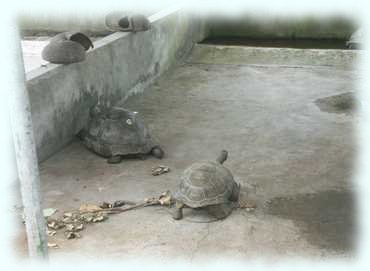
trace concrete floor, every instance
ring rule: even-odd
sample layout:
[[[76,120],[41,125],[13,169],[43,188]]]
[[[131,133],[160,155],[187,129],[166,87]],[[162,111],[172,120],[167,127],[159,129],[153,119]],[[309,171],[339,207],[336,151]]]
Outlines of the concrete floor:
[[[51,250],[51,260],[66,256],[73,257],[128,259],[139,257],[152,257],[157,260],[165,260],[170,257],[188,260],[193,260],[213,255],[238,259],[300,257],[350,257],[354,251],[354,209],[353,184],[351,178],[355,148],[353,130],[356,115],[321,112],[315,103],[316,99],[356,90],[354,84],[358,74],[352,69],[329,66],[249,65],[213,63],[203,64],[190,58],[189,62],[172,69],[146,90],[144,94],[130,97],[125,106],[141,113],[152,132],[159,139],[167,155],[162,161],[152,158],[145,160],[129,160],[117,165],[111,165],[87,150],[77,140],[41,164],[43,205],[63,211],[79,207],[81,203],[123,200],[140,200],[147,197],[156,196],[167,190],[175,190],[181,172],[194,161],[215,158],[221,149],[229,150],[229,158],[225,164],[233,173],[236,180],[242,184],[244,193],[250,199],[257,201],[258,206],[255,212],[248,212],[242,209],[235,210],[226,220],[210,223],[193,223],[187,219],[176,221],[171,219],[167,209],[159,207],[150,207],[112,216],[105,222],[88,226],[82,233],[82,239],[67,240],[61,235],[49,238],[60,245],[60,249]],[[171,167],[170,173],[154,177],[150,173],[152,167],[161,164]]]

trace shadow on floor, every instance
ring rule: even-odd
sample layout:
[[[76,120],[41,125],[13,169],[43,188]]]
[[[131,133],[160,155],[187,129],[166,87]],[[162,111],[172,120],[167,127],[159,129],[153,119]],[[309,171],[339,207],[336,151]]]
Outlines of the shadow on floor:
[[[340,114],[342,113],[352,115],[356,112],[357,104],[356,98],[355,97],[355,93],[351,92],[347,92],[342,94],[331,96],[324,98],[318,99],[314,102],[319,108],[322,111],[330,113],[335,113]]]
[[[293,197],[277,197],[267,202],[264,208],[266,213],[286,219],[291,219],[299,228],[306,239],[312,244],[321,248],[332,250],[339,252],[353,252],[355,235],[355,208],[353,192],[343,191],[336,191],[326,191],[313,194],[300,194]]]

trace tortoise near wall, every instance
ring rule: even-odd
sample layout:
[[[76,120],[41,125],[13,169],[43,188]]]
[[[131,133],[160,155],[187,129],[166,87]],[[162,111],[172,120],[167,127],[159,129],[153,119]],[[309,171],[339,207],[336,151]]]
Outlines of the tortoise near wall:
[[[87,148],[103,157],[108,158],[107,163],[119,163],[125,158],[145,157],[145,155],[152,155],[159,159],[163,158],[164,152],[157,142],[153,139],[143,121],[137,112],[133,112],[123,108],[117,107],[111,107],[95,106],[90,113],[91,118],[87,125],[77,134]]]
[[[92,41],[87,36],[80,32],[64,32],[57,35],[52,38],[47,46],[43,49],[42,54],[42,58],[47,61],[52,63],[59,64],[69,64],[83,61],[86,57],[86,51],[94,47]]]
[[[126,14],[122,12],[110,12],[105,18],[105,24],[108,29],[113,31],[130,32],[137,32],[146,31],[150,29],[150,22],[147,17],[141,14]]]

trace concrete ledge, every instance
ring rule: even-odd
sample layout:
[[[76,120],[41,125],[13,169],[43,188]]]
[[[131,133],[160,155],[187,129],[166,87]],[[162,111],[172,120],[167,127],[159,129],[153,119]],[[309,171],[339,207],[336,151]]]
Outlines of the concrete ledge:
[[[349,50],[321,49],[303,49],[281,48],[247,47],[243,46],[227,46],[211,45],[197,44],[193,49],[193,51],[189,61],[194,62],[212,64],[232,64],[255,65],[274,65],[313,66],[330,66],[353,67],[361,51]]]
[[[195,42],[202,40],[205,32],[203,24],[188,15],[174,9],[169,9],[153,15],[149,18],[152,23],[151,31],[134,33],[124,33],[118,32],[108,36],[94,43],[95,48],[88,53],[87,58],[84,62],[67,65],[60,65],[50,64],[27,73],[27,85],[30,96],[32,117],[39,161],[44,160],[70,142],[74,136],[83,126],[87,120],[90,107],[100,102],[107,105],[116,104],[123,101],[131,94],[142,91],[149,83],[176,62],[182,59],[189,53]]]

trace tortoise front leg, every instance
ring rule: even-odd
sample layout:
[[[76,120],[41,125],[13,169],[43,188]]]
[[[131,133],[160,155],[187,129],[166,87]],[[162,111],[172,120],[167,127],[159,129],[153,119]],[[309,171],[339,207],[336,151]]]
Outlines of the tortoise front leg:
[[[240,191],[241,187],[239,183],[234,182],[233,184],[233,188],[232,193],[229,199],[229,200],[233,202],[237,202],[239,199]]]
[[[173,219],[178,220],[182,219],[183,217],[183,212],[184,204],[182,202],[178,201],[177,202],[176,200],[175,209],[172,215]]]
[[[112,164],[116,164],[120,163],[123,159],[121,155],[117,155],[113,156],[112,155],[109,159],[108,157],[107,163]]]

